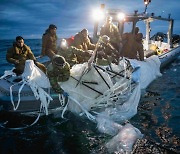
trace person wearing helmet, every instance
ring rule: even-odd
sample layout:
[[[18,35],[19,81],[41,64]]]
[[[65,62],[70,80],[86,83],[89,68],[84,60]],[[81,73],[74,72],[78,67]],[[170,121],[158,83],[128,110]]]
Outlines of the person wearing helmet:
[[[97,57],[96,57],[97,59],[96,60],[97,64],[102,65],[109,65],[110,63],[114,63],[118,64],[119,58],[119,54],[117,50],[110,44],[110,39],[107,35],[103,35],[101,38],[100,36],[99,43],[97,51]]]
[[[58,82],[63,82],[68,80],[70,76],[70,65],[66,62],[65,58],[59,55],[54,55],[52,59],[52,62],[48,65],[47,70],[47,75],[48,77],[53,90],[57,93],[61,94],[65,94],[63,89],[59,86]]]
[[[51,60],[52,58],[57,52],[57,48],[56,50],[57,44],[57,37],[56,32],[57,28],[54,24],[50,24],[48,29],[45,32],[42,37],[42,48],[41,55],[43,56],[47,55],[45,56],[48,56]]]
[[[83,30],[75,35],[73,44],[71,45],[79,49],[81,49],[85,51],[92,50],[96,49],[95,48],[95,45],[91,43],[90,39],[89,38],[88,31],[87,29],[83,29]]]
[[[56,54],[63,56],[70,65],[71,67],[76,64],[87,62],[91,55],[91,53],[86,51],[84,51],[81,49],[75,48],[77,47],[71,46],[69,47],[67,43],[66,39],[62,39],[60,42],[60,47],[56,50],[58,50],[58,53]]]
[[[105,23],[101,28],[100,31],[100,36],[107,35],[109,38],[110,36],[110,42],[114,48],[119,51],[120,47],[120,42],[121,40],[118,28],[115,24],[112,23],[112,18],[111,16],[107,16]]]
[[[15,75],[21,75],[24,71],[26,59],[27,60],[29,59],[34,61],[35,65],[37,65],[45,74],[46,72],[46,67],[42,64],[36,61],[36,59],[34,55],[29,46],[27,46],[24,42],[24,40],[22,36],[17,36],[16,39],[16,41],[14,42],[12,47],[7,50],[6,59],[9,63],[11,63],[15,65],[15,69],[12,71],[17,74]]]

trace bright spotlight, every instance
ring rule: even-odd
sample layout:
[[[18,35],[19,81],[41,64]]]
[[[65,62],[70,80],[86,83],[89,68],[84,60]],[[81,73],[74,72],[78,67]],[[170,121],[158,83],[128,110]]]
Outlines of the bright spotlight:
[[[102,10],[98,9],[94,10],[93,11],[92,16],[95,21],[99,21],[103,19],[104,19],[104,12]]]
[[[60,42],[60,46],[63,48],[63,47],[67,47],[67,41],[64,39],[63,38]]]
[[[119,12],[117,16],[119,20],[125,20],[125,14],[121,12],[120,13]]]
[[[67,46],[67,43],[66,42],[62,42],[61,45],[63,46]]]

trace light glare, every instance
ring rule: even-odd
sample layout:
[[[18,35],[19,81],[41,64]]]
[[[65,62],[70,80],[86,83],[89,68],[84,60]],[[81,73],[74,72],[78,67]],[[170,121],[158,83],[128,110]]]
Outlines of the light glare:
[[[121,20],[125,20],[125,14],[121,12],[122,13],[118,13],[118,19]]]
[[[101,10],[98,9],[94,10],[92,14],[93,18],[95,21],[99,21],[103,19],[104,19],[104,12]]]

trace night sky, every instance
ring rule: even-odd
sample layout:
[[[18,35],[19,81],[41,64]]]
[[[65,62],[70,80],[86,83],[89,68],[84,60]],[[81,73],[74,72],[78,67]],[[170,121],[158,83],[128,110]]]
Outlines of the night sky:
[[[92,12],[93,8],[101,7],[100,6],[103,2],[106,6],[106,8],[120,9],[126,13],[133,13],[134,10],[138,10],[140,12],[144,12],[144,4],[143,0],[0,0],[0,39],[14,39],[18,35],[22,35],[25,39],[32,38],[40,38],[46,29],[48,28],[49,24],[54,24],[58,26],[57,33],[59,38],[72,36],[84,28],[88,29],[91,35],[93,31],[93,25]],[[150,13],[153,12],[157,15],[160,15],[164,17],[168,17],[168,14],[171,13],[171,17],[175,19],[174,29],[174,33],[180,34],[180,0],[152,0],[146,11]],[[163,24],[159,24],[154,27],[157,31],[161,31],[167,27]]]

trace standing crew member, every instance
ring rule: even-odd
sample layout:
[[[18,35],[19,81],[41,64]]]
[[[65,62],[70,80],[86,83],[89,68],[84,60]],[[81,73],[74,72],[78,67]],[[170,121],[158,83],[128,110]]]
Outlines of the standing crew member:
[[[57,37],[56,33],[57,27],[55,25],[51,24],[50,26],[49,24],[49,27],[45,32],[42,37],[42,48],[41,55],[43,56],[47,55],[45,56],[48,56],[51,60],[52,58],[57,52]]]
[[[137,56],[136,54],[137,57],[135,58],[141,61],[144,61],[144,53],[142,41],[143,35],[142,33],[138,33],[136,36],[136,43],[135,48],[136,46],[135,51],[137,52]]]
[[[22,36],[17,36],[16,38],[16,42],[14,43],[12,47],[7,50],[6,59],[9,63],[11,63],[15,65],[15,69],[12,71],[14,72],[18,75],[22,74],[24,71],[25,64],[26,60],[31,59],[29,60],[34,60],[34,63],[45,73],[46,73],[46,69],[44,65],[38,62],[36,62],[36,59],[30,48],[31,47],[28,47],[25,43],[24,45],[24,40]]]
[[[109,16],[106,18],[106,22],[105,23],[101,28],[100,32],[100,36],[107,35],[109,38],[110,36],[110,42],[114,48],[116,48],[119,52],[120,46],[120,40],[121,42],[119,31],[117,26],[112,23],[112,18],[113,17]]]

